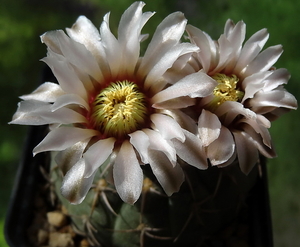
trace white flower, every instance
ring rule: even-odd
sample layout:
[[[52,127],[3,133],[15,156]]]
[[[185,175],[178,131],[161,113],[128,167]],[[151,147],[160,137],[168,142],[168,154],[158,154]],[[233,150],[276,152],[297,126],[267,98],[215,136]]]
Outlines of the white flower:
[[[118,29],[117,39],[109,29],[109,14],[105,15],[99,31],[95,27],[86,17],[80,16],[72,28],[67,29],[68,36],[61,30],[48,32],[41,36],[41,41],[48,46],[48,54],[43,60],[52,70],[59,83],[46,82],[31,94],[23,96],[11,123],[33,125],[51,124],[50,131],[43,141],[34,148],[34,154],[46,151],[60,151],[55,159],[65,175],[62,187],[62,194],[74,204],[80,203],[88,192],[96,172],[104,163],[112,165],[113,181],[120,196],[126,202],[132,204],[139,198],[142,189],[143,175],[140,165],[149,164],[154,174],[168,195],[178,191],[184,179],[183,170],[177,162],[177,154],[182,160],[204,170],[207,166],[205,154],[193,147],[201,147],[199,140],[182,128],[168,113],[169,108],[155,107],[156,103],[162,101],[160,92],[167,91],[170,109],[184,107],[193,103],[185,90],[179,90],[183,87],[192,87],[203,74],[195,73],[190,81],[179,81],[170,89],[163,75],[179,57],[194,52],[199,48],[189,43],[181,43],[180,39],[185,29],[186,20],[181,12],[174,13],[165,18],[157,28],[143,57],[140,56],[140,43],[146,36],[141,34],[141,30],[153,13],[142,13],[144,2],[134,2],[122,15]],[[198,88],[196,93],[198,97],[205,97],[215,86],[215,81],[208,77],[207,86],[210,90]],[[174,98],[187,99],[178,103]]]
[[[282,45],[271,46],[261,51],[267,40],[269,35],[266,29],[262,29],[254,34],[243,44],[245,38],[246,28],[245,23],[241,21],[235,24],[229,19],[225,26],[224,32],[216,42],[209,35],[195,27],[190,25],[186,28],[190,40],[200,48],[200,52],[195,52],[193,56],[182,56],[168,72],[168,80],[177,80],[198,71],[209,76],[215,80],[217,84],[209,96],[197,99],[198,101],[191,111],[187,111],[192,120],[197,122],[198,132],[193,128],[188,129],[198,135],[206,149],[206,153],[212,165],[224,166],[230,164],[237,156],[242,171],[247,174],[249,173],[257,161],[260,153],[270,158],[275,156],[269,132],[270,123],[285,112],[297,108],[297,102],[294,96],[287,92],[282,86],[287,83],[290,76],[286,69],[276,69],[272,67],[282,53]],[[164,106],[164,101],[159,105]],[[204,84],[200,80],[198,84]],[[189,91],[191,96],[193,91]]]

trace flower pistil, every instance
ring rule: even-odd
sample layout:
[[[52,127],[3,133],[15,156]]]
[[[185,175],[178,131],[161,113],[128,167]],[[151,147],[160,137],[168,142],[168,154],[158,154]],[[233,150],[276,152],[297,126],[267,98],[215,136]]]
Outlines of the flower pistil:
[[[215,87],[213,93],[215,97],[214,96],[213,104],[215,104],[218,106],[225,102],[226,101],[235,101],[240,102],[244,96],[244,92],[238,89],[237,85],[238,81],[238,79],[236,75],[232,75],[231,77],[224,74],[218,73],[211,77],[214,79],[218,82],[217,86]]]
[[[141,128],[145,123],[148,111],[146,100],[146,96],[142,93],[134,82],[125,80],[123,81],[119,81],[112,83],[101,91],[96,97],[92,105],[92,119],[96,128],[104,134],[109,137],[124,138],[128,134]]]

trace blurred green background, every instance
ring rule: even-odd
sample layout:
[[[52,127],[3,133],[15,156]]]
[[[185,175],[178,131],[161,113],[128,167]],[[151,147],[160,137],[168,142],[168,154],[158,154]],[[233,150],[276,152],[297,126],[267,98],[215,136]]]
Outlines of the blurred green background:
[[[35,88],[40,77],[44,64],[38,60],[46,56],[46,46],[40,43],[39,36],[48,30],[61,29],[72,26],[78,16],[82,14],[91,19],[98,28],[105,13],[111,11],[111,30],[116,30],[120,15],[133,1],[127,0],[50,0],[46,1],[34,0],[0,0],[0,83],[1,103],[0,112],[1,129],[0,150],[0,199],[0,246],[7,247],[3,233],[6,210],[17,169],[27,129],[25,126],[12,126],[7,124],[10,120],[17,107],[18,96],[29,93]],[[177,10],[184,12],[190,23],[209,33],[213,38],[217,38],[222,32],[226,20],[230,18],[235,21],[244,20],[247,25],[247,37],[262,28],[268,28],[271,35],[266,46],[282,44],[285,51],[277,63],[276,68],[285,67],[291,72],[292,77],[286,88],[299,99],[300,93],[300,51],[299,47],[300,41],[300,15],[300,1],[288,0],[158,0],[146,0],[147,5],[144,10],[157,12],[145,27],[144,32],[150,31],[166,16],[170,13]],[[300,181],[299,150],[300,144],[299,115],[298,111],[293,111],[272,124],[271,132],[279,158],[268,161],[269,185],[275,247],[294,247],[296,243],[300,243]]]

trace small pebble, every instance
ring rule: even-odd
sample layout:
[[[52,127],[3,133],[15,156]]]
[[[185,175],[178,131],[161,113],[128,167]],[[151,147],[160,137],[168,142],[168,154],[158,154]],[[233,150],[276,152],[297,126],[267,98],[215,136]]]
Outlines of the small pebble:
[[[80,242],[80,245],[78,246],[83,247],[89,247],[90,246],[87,240],[86,239],[82,239]]]
[[[50,225],[57,227],[61,227],[66,225],[67,223],[67,219],[66,215],[65,215],[62,213],[58,211],[54,211],[52,212],[48,212],[47,214],[47,218]]]
[[[71,234],[67,233],[63,233],[53,232],[54,233],[50,233],[49,240],[49,247],[72,247],[74,246],[74,242],[72,238]]]

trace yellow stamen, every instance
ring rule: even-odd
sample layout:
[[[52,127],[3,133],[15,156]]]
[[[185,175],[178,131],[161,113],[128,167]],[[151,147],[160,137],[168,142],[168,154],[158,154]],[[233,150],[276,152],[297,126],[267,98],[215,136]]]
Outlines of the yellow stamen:
[[[97,129],[107,136],[112,136],[118,138],[123,138],[128,134],[140,128],[145,122],[147,114],[146,98],[144,94],[140,92],[138,86],[134,83],[126,80],[112,83],[106,88],[101,91],[96,97],[93,103],[92,112],[92,118]]]
[[[215,99],[213,100],[214,104],[220,105],[226,101],[236,101],[240,102],[244,96],[244,92],[240,91],[237,87],[238,79],[236,75],[232,75],[231,77],[224,74],[223,74],[218,73],[211,77],[216,80],[218,83],[213,92]]]

